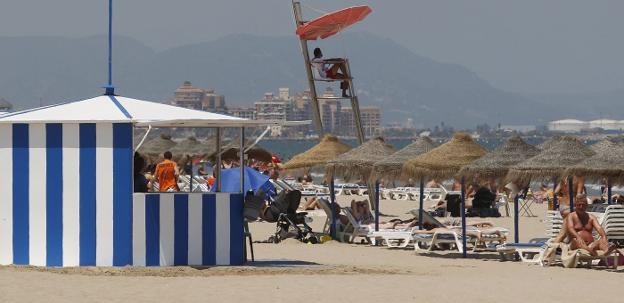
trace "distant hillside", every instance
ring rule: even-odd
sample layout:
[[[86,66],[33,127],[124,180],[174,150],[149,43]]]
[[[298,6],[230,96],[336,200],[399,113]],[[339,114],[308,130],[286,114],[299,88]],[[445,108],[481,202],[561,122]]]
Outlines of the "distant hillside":
[[[601,119],[599,118],[622,120],[624,119],[624,89],[609,92],[599,93],[571,94],[527,94],[526,97],[543,104],[547,104],[552,107],[556,108],[557,118],[574,118],[584,120]]]
[[[402,121],[410,116],[419,126],[433,126],[442,122],[457,127],[473,127],[477,124],[518,124],[543,122],[552,117],[550,107],[537,103],[517,94],[505,92],[495,88],[461,65],[440,63],[418,55],[390,40],[363,33],[343,34],[340,44],[345,50],[325,48],[326,57],[341,56],[346,51],[350,61],[362,105],[382,105],[384,121]],[[293,37],[263,37],[247,35],[233,35],[215,41],[180,47],[158,53],[133,39],[117,36],[114,45],[114,80],[118,93],[128,96],[153,100],[165,100],[171,97],[174,89],[187,79],[198,87],[213,88],[225,95],[228,104],[249,104],[258,99],[267,91],[276,91],[278,87],[291,87],[295,92],[306,88],[305,73],[297,39]],[[75,39],[48,37],[0,38],[0,95],[13,102],[16,108],[24,108],[93,96],[103,92],[98,88],[106,82],[106,40],[102,37]]]

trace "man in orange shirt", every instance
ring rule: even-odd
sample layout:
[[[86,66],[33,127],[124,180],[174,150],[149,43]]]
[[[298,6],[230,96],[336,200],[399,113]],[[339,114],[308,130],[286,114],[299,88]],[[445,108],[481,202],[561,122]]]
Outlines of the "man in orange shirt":
[[[176,163],[172,159],[172,154],[170,151],[166,151],[164,154],[165,159],[156,166],[155,173],[154,177],[156,178],[159,184],[159,188],[160,192],[172,192],[179,191],[177,181],[179,173],[178,167]]]

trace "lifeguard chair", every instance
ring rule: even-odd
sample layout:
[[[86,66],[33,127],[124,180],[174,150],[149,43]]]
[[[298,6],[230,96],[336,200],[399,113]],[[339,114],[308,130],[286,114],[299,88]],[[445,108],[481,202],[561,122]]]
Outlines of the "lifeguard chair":
[[[357,137],[360,144],[364,143],[365,137],[361,121],[361,117],[358,98],[355,90],[350,66],[348,58],[337,58],[325,59],[323,62],[330,65],[335,64],[343,64],[344,77],[340,78],[327,78],[320,75],[315,75],[311,62],[308,44],[308,40],[324,39],[333,36],[351,25],[365,18],[372,10],[367,6],[355,6],[329,13],[310,21],[305,21],[302,14],[301,3],[298,1],[292,1],[294,16],[297,28],[296,32],[300,39],[301,48],[305,64],[312,102],[312,110],[315,127],[320,138],[324,136],[324,131],[319,104],[319,100],[349,100],[351,104]],[[344,82],[348,83],[348,92],[347,96],[318,96],[316,86],[318,83],[329,82]]]

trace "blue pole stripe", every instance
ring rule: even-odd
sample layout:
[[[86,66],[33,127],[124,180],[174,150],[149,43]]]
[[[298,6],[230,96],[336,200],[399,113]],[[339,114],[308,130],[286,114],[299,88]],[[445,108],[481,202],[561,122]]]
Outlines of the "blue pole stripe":
[[[124,115],[126,118],[131,119],[132,119],[132,117],[129,113],[122,105],[117,99],[114,95],[110,95],[108,96],[117,107]]]
[[[14,124],[13,128],[13,187],[13,264],[25,265],[29,264],[29,126],[26,124]]]
[[[79,126],[79,181],[80,187],[79,191],[80,203],[79,217],[80,261],[80,266],[96,266],[96,260],[96,183],[96,125],[92,123],[86,123]]]
[[[188,207],[189,201],[189,194],[176,194],[174,197],[174,265],[188,265],[188,221],[189,211]]]
[[[160,194],[147,194],[145,198],[145,215],[146,247],[146,266],[160,266]]]
[[[132,184],[133,168],[133,128],[131,123],[117,123],[113,125],[113,266],[123,266],[132,264],[132,248],[132,224],[133,204],[132,197],[133,189]]]
[[[216,194],[204,194],[202,198],[202,264],[207,265],[212,265],[216,264],[216,228],[215,224],[216,220]]]
[[[243,193],[238,193],[234,194],[230,194],[230,265],[238,265],[243,264],[245,260],[244,253],[245,248],[243,218]]]
[[[46,240],[46,264],[49,266],[63,266],[63,174],[62,137],[62,124],[54,123],[46,125]]]

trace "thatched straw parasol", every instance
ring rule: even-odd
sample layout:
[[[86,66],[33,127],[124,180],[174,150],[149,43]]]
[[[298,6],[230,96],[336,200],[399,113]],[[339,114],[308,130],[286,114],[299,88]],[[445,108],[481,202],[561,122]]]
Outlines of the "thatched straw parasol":
[[[233,139],[223,146],[222,147],[222,152],[221,156],[222,160],[238,160],[240,156],[239,157],[240,143],[240,137]],[[257,145],[245,151],[248,159],[253,159],[265,162],[271,162],[272,158],[272,153],[269,151]],[[208,155],[207,158],[213,161],[216,159],[216,147],[213,145],[209,153],[205,153]],[[245,145],[246,147],[253,144],[253,140],[246,140]]]
[[[326,166],[326,172],[328,176],[341,175],[347,180],[353,177],[363,180],[367,180],[372,170],[373,166],[376,162],[385,158],[394,153],[395,149],[384,141],[384,139],[380,137],[376,137],[349,151],[344,153],[329,161]]]
[[[587,147],[575,137],[568,136],[564,136],[554,140],[550,146],[535,156],[513,167],[508,174],[507,179],[518,184],[525,184],[532,180],[548,179],[554,177],[560,177],[565,176],[565,170],[574,165],[595,154],[592,150]]]
[[[408,145],[402,149],[387,157],[377,162],[373,166],[373,170],[371,174],[372,179],[380,180],[382,179],[386,182],[391,182],[400,178],[402,166],[407,161],[433,149],[437,145],[427,136],[419,138],[414,142]]]
[[[525,142],[518,136],[513,136],[502,145],[495,150],[479,159],[465,166],[460,170],[459,175],[468,179],[472,178],[490,180],[494,180],[505,177],[509,169],[518,164],[538,154],[541,150]]]
[[[610,136],[590,146],[590,150],[591,149],[598,154],[605,151],[612,151],[616,144],[624,143],[624,136]]]
[[[612,138],[608,138],[593,145],[592,148],[596,153],[596,154],[567,169],[565,173],[567,175],[574,175],[583,176],[587,179],[597,181],[602,180],[602,178],[608,178],[611,184],[624,184],[624,143]]]
[[[306,169],[325,164],[329,161],[350,150],[350,146],[339,141],[338,138],[332,135],[326,135],[321,141],[321,142],[305,152],[295,156],[282,167],[285,169]]]
[[[562,136],[556,135],[539,144],[537,146],[538,149],[543,150],[550,148],[551,145],[561,139],[561,137]]]
[[[465,133],[456,133],[451,141],[441,145],[424,154],[418,156],[408,161],[403,165],[402,172],[402,177],[419,179],[423,178],[444,179],[450,178],[457,174],[462,167],[484,156],[488,152],[482,147],[473,141],[469,135]]]
[[[162,156],[163,153],[170,150],[178,144],[175,141],[171,140],[171,135],[163,133],[159,136],[155,138],[144,143],[140,148],[138,152],[142,154],[146,154],[154,156]]]
[[[181,141],[170,150],[176,156],[182,156],[186,155],[195,156],[202,156],[202,143],[195,138],[196,137],[191,136]]]

